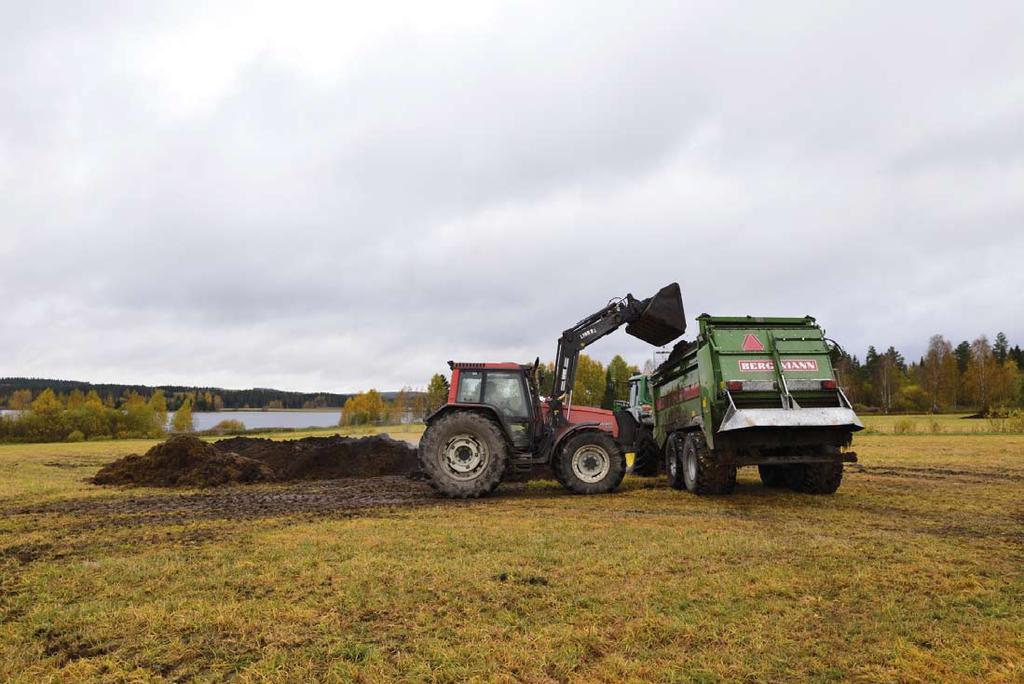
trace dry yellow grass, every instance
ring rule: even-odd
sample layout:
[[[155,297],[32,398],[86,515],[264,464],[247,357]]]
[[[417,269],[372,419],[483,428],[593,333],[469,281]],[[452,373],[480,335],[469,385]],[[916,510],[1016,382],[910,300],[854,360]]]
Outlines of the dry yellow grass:
[[[502,488],[501,495],[469,504],[440,501],[419,508],[378,510],[369,515],[280,515],[259,519],[208,517],[176,522],[88,515],[88,507],[62,512],[22,512],[42,502],[94,502],[152,495],[163,502],[189,493],[98,489],[81,481],[102,463],[148,443],[0,446],[0,681],[82,680],[397,681],[893,681],[1021,681],[1024,677],[1024,507],[1024,436],[876,435],[856,438],[860,459],[835,497],[814,497],[761,488],[754,471],[744,470],[735,496],[701,499],[666,488],[663,481],[629,478],[618,495],[571,497],[549,482]]]
[[[1011,426],[1004,421],[968,418],[966,414],[917,414],[915,415],[862,415],[861,419],[865,426],[865,431],[869,434],[879,433],[886,434],[944,434],[961,435],[988,434],[997,432],[996,427],[1005,431],[1020,433],[1020,430],[1008,430]]]

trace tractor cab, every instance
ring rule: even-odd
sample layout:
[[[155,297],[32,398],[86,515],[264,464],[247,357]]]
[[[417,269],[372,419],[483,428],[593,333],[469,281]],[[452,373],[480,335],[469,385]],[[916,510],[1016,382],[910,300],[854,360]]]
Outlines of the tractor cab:
[[[615,436],[619,435],[618,425],[613,412],[600,408],[584,406],[567,406],[567,423],[553,431],[548,427],[548,408],[539,395],[534,376],[535,366],[512,363],[491,363],[449,362],[452,374],[448,403],[438,411],[450,410],[456,407],[471,408],[484,411],[499,423],[513,449],[522,452],[537,452],[544,442],[556,439],[568,430],[583,425],[590,425]]]
[[[532,380],[533,366],[513,363],[463,363],[449,362],[452,374],[448,405],[475,406],[487,411],[501,424],[515,450],[529,451],[541,438],[543,425],[539,399]]]
[[[649,383],[650,376],[645,374],[635,374],[628,379],[629,387],[628,400],[615,400],[615,406],[616,410],[623,410],[631,414],[638,424],[653,428],[654,423],[653,406]]]

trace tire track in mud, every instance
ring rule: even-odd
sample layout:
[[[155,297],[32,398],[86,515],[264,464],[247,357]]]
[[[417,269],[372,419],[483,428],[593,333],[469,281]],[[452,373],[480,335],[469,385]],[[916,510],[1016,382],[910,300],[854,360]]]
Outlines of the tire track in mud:
[[[963,470],[944,468],[916,467],[904,466],[867,466],[859,464],[847,464],[845,472],[851,474],[862,474],[912,478],[944,480],[949,479],[967,480],[984,482],[1001,481],[1024,481],[1024,471],[1010,470]]]
[[[351,517],[377,509],[403,508],[443,502],[425,482],[413,480],[405,476],[382,476],[380,477],[307,481],[259,486],[231,486],[189,493],[147,494],[110,497],[91,497],[63,500],[39,505],[8,508],[0,511],[3,515],[70,515],[82,519],[79,523],[81,529],[188,523],[203,520],[246,520],[297,515],[314,515]]]

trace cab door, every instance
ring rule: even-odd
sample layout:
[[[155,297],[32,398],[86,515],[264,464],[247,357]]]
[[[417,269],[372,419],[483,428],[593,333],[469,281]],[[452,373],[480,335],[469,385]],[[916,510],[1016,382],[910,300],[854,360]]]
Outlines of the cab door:
[[[495,370],[488,370],[483,373],[481,402],[494,407],[502,417],[509,428],[511,440],[516,449],[529,450],[531,446],[533,417],[531,404],[523,372]]]

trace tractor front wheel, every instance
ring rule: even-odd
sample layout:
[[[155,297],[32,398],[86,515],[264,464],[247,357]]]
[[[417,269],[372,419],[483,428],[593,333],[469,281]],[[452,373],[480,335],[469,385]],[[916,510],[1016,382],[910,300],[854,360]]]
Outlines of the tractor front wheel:
[[[421,468],[428,476],[431,486],[440,493],[453,498],[472,498],[493,492],[504,475],[508,461],[508,447],[501,431],[493,421],[482,414],[470,411],[453,411],[438,418],[428,426],[420,442],[418,453]]]
[[[608,434],[593,430],[588,430],[568,439],[552,464],[559,482],[572,492],[579,494],[600,494],[614,491],[620,484],[625,474],[626,468],[625,456],[619,444]]]

